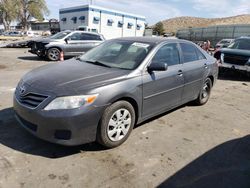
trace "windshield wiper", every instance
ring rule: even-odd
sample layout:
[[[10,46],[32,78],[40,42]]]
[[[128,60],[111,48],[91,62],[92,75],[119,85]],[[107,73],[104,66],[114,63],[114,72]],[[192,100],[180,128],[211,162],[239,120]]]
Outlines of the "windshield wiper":
[[[87,61],[83,61],[85,62],[97,65],[105,67],[112,68],[111,66],[105,64],[98,61],[94,61],[86,60]]]

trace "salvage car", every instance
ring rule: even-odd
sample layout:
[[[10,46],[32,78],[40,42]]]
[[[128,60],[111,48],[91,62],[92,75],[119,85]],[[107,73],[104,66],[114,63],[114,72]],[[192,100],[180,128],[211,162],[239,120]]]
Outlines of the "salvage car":
[[[224,69],[230,69],[243,71],[249,74],[250,72],[250,37],[241,37],[237,39],[234,42],[228,46],[228,48],[223,48],[217,52],[216,52],[214,56],[219,60],[220,60],[220,67]]]
[[[71,57],[81,55],[89,50],[94,47],[98,45],[104,41],[104,37],[100,34],[96,33],[79,31],[64,31],[56,34],[50,37],[46,38],[42,38],[36,39],[32,42],[30,53],[35,54],[39,57],[43,58],[47,58],[52,61],[56,61],[60,60],[60,53],[63,52],[65,57],[66,56]]]
[[[78,58],[68,60],[58,64],[50,64],[36,69],[26,74],[19,82],[14,95],[14,108],[17,119],[22,126],[35,136],[54,143],[65,145],[76,145],[96,141],[108,148],[116,147],[126,141],[135,125],[155,116],[170,110],[193,100],[198,105],[204,105],[209,99],[211,90],[217,79],[218,67],[215,59],[193,43],[185,40],[150,37],[132,37],[115,39],[105,42],[93,49]]]
[[[218,48],[226,48],[235,40],[233,39],[223,39],[217,43],[215,47]]]

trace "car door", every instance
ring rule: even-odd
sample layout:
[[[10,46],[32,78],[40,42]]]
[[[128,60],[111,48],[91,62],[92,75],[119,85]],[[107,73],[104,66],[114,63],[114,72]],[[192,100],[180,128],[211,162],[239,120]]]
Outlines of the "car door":
[[[179,47],[177,43],[168,43],[170,44],[165,44],[161,47],[158,50],[152,59],[150,63],[167,63],[169,68],[165,71],[155,71],[151,72],[145,71],[143,78],[143,105],[142,116],[146,118],[155,114],[165,111],[178,105],[181,101],[181,97],[184,83],[182,71],[182,65],[180,62]]]
[[[100,35],[93,34],[89,33],[81,33],[81,40],[79,44],[78,52],[81,54],[88,51],[89,50],[100,44],[102,41],[102,39]]]
[[[193,44],[189,43],[180,43],[180,46],[182,54],[183,68],[184,86],[183,90],[182,103],[188,102],[197,98],[201,88],[203,84],[204,76],[208,68],[207,64],[206,63],[206,58],[204,54]]]
[[[77,55],[80,51],[81,38],[81,34],[80,32],[76,32],[71,35],[67,37],[67,43],[65,45],[64,49],[65,55],[73,55],[71,56]]]

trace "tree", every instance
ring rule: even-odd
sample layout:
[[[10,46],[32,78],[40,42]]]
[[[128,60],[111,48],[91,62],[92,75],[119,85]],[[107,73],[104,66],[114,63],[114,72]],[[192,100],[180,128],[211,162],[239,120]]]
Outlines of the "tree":
[[[33,17],[39,20],[42,20],[44,16],[49,14],[49,11],[45,0],[17,0],[17,2],[19,9],[19,16],[18,21],[19,19],[20,23],[24,30],[27,30],[28,28],[28,20]]]
[[[17,5],[15,0],[0,0],[0,22],[2,22],[4,26],[5,30],[10,30],[10,26],[11,22],[15,20],[17,16],[18,10]]]
[[[165,33],[164,26],[162,22],[158,22],[153,28],[153,32],[157,34],[158,35],[163,35]]]

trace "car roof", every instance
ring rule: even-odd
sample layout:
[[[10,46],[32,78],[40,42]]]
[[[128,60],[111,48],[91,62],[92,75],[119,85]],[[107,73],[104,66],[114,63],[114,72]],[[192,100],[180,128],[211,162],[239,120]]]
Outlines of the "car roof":
[[[243,36],[236,39],[248,39],[249,41],[250,37],[250,36]]]
[[[176,39],[163,37],[124,37],[120,38],[117,38],[112,40],[117,40],[130,41],[149,43],[154,44],[158,44],[164,42],[185,42],[192,43],[192,42],[180,39]]]
[[[235,39],[223,39],[220,41],[226,41],[233,40]]]
[[[99,33],[86,31],[74,30],[75,31],[71,30],[65,30],[65,32],[79,33],[83,33],[97,35],[101,35]]]

